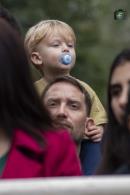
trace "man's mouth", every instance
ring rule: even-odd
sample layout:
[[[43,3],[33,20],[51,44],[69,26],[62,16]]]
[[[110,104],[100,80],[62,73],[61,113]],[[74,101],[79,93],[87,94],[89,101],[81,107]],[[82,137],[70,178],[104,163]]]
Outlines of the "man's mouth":
[[[70,130],[71,132],[73,128],[71,124],[69,123],[64,123],[58,122],[54,122],[54,126],[57,128],[64,128]]]

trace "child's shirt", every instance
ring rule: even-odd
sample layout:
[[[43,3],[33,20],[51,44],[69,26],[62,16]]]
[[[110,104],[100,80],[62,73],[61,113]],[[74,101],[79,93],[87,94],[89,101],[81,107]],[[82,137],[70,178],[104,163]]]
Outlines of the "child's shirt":
[[[91,102],[92,106],[90,112],[90,116],[94,121],[97,127],[97,125],[105,124],[107,123],[107,119],[105,110],[102,104],[94,90],[86,83],[78,79],[76,79],[86,90],[89,94],[91,99]]]
[[[82,86],[86,89],[89,94],[91,99],[92,105],[90,113],[90,117],[94,120],[96,125],[99,125],[107,123],[107,119],[105,110],[98,97],[93,89],[86,83],[75,78],[78,82],[79,81]],[[35,86],[39,94],[41,95],[43,91],[47,85],[48,84],[45,80],[44,78],[41,79],[35,82]]]

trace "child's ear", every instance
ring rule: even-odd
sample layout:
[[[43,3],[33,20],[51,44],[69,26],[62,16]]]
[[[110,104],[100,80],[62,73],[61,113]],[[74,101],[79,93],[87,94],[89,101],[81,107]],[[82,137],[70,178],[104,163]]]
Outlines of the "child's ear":
[[[87,117],[86,120],[85,130],[85,134],[87,134],[91,126],[95,125],[95,123],[93,119],[89,117]]]
[[[40,52],[32,52],[31,57],[31,62],[39,69],[42,65],[43,64],[41,56],[39,53]]]

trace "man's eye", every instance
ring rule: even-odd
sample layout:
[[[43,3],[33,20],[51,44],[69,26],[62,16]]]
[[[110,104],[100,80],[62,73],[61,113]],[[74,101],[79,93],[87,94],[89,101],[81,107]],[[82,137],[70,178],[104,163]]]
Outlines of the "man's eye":
[[[80,107],[76,104],[72,104],[70,105],[72,109],[76,110]]]
[[[49,107],[52,107],[56,106],[56,103],[54,102],[50,102],[46,105]]]

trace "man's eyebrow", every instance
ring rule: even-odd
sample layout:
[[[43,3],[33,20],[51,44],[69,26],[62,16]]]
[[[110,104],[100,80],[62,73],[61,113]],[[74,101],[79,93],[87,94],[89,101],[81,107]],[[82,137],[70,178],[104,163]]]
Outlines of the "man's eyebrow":
[[[47,102],[56,101],[56,102],[60,101],[60,98],[56,97],[47,97],[49,98],[46,98],[43,100]]]
[[[75,99],[69,99],[70,102],[75,103],[80,103],[82,101]]]
[[[55,100],[59,99],[56,97],[49,97],[44,99],[48,100],[47,101]]]

